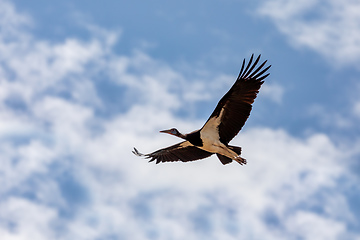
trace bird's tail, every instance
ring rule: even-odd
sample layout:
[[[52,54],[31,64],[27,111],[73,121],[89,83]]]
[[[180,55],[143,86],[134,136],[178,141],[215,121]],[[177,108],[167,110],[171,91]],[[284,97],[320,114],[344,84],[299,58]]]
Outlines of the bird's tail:
[[[239,155],[241,154],[241,147],[235,146],[230,146],[230,145],[227,147]]]
[[[238,157],[234,160],[241,164],[241,165],[246,164],[246,159],[243,158],[239,156],[241,153],[241,147],[235,146],[229,146],[227,147],[233,151],[238,154]],[[232,162],[232,159],[223,155],[217,154],[217,156],[223,165],[227,164]]]
[[[223,155],[221,155],[217,153],[218,154],[216,154],[219,159],[223,165],[233,162],[231,161],[233,160]]]

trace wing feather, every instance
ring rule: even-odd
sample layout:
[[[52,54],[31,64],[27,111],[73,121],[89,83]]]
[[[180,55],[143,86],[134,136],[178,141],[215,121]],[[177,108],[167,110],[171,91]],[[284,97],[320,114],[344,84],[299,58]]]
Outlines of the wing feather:
[[[149,159],[149,162],[156,161],[157,164],[161,162],[167,162],[180,161],[185,162],[197,160],[202,159],[208,157],[212,155],[212,153],[203,150],[193,145],[189,142],[187,141],[183,141],[183,142],[173,145],[169,147],[158,150],[152,153],[146,154],[144,154],[140,153],[135,147],[133,153],[138,156],[141,156],[146,158]]]
[[[245,69],[245,58],[244,60],[238,77],[236,81],[229,91],[221,98],[215,109],[203,127],[204,128],[211,118],[220,118],[219,124],[216,129],[219,133],[220,141],[227,144],[236,136],[243,126],[248,118],[252,109],[252,105],[263,82],[263,81],[269,74],[262,75],[271,67],[271,65],[262,70],[267,61],[263,62],[258,68],[255,68],[259,61],[261,55],[258,56],[252,66],[253,56],[252,55]]]

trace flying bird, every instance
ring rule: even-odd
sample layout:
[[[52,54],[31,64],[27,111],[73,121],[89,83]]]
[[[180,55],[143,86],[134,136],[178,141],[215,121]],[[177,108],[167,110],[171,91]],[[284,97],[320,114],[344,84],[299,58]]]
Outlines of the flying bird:
[[[256,67],[260,59],[260,54],[256,59],[252,65],[254,55],[253,53],[247,65],[244,60],[238,77],[233,85],[230,89],[221,99],[218,103],[215,109],[201,129],[185,134],[180,133],[176,128],[161,131],[159,132],[166,133],[176,136],[185,140],[177,144],[156,151],[148,154],[142,154],[135,147],[133,151],[135,155],[147,158],[149,162],[156,161],[155,163],[179,161],[185,162],[203,159],[215,153],[223,165],[230,163],[234,160],[240,164],[246,164],[246,160],[240,156],[241,152],[241,147],[229,145],[229,142],[237,135],[244,125],[250,114],[252,108],[252,104],[256,98],[263,81],[270,73],[265,74],[271,65],[263,69],[267,61],[264,61],[260,66]]]

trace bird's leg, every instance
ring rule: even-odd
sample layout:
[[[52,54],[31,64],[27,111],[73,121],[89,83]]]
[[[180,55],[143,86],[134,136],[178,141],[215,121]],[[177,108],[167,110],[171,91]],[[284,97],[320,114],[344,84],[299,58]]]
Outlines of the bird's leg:
[[[242,165],[245,164],[246,164],[246,159],[242,158],[239,154],[225,146],[219,146],[227,152],[223,155],[225,155]]]
[[[247,163],[246,159],[245,159],[241,157],[240,156],[240,155],[237,156],[233,159],[241,165],[246,164]]]

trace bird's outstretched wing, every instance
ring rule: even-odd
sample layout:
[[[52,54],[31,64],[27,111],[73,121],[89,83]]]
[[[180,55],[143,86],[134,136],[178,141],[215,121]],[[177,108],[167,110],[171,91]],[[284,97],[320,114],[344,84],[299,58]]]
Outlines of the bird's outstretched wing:
[[[261,56],[260,54],[252,65],[253,58],[253,54],[249,61],[245,69],[245,58],[244,60],[238,77],[236,81],[229,91],[224,95],[217,105],[215,109],[203,127],[204,128],[217,128],[211,130],[219,132],[220,141],[226,144],[230,142],[238,133],[244,125],[250,114],[252,108],[252,104],[258,93],[263,81],[269,74],[265,74],[267,70],[271,67],[271,65],[262,70],[267,61],[263,62],[259,67],[255,68],[259,61]]]
[[[203,150],[196,147],[189,142],[187,141],[183,141],[183,142],[173,145],[169,147],[158,150],[152,153],[147,154],[143,154],[139,152],[135,147],[133,152],[135,155],[144,157],[151,160],[148,161],[151,162],[156,160],[156,164],[162,162],[166,162],[181,161],[183,162],[192,161],[205,158],[210,156],[213,154],[211,153]]]

